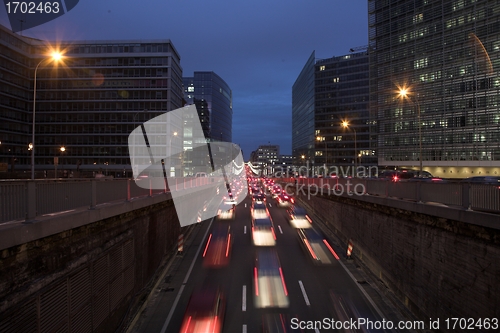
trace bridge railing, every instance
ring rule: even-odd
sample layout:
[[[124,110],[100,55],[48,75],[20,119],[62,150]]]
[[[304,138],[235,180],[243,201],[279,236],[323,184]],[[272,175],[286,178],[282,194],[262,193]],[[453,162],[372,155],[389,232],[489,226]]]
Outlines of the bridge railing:
[[[314,186],[316,193],[327,193],[340,194],[349,194],[353,197],[365,195],[372,195],[382,197],[419,202],[434,203],[441,204],[456,208],[470,209],[495,213],[500,213],[500,185],[477,184],[464,182],[448,182],[438,183],[414,181],[402,181],[396,182],[388,180],[378,179],[352,178],[280,178],[279,181],[285,183],[304,185],[309,187]]]
[[[94,208],[98,205],[121,200],[130,200],[137,197],[150,196],[157,194],[170,192],[168,184],[158,188],[158,183],[154,183],[149,179],[141,179],[136,182],[131,179],[69,179],[67,180],[14,180],[0,181],[0,223],[9,221],[32,220],[38,216],[63,212],[85,207]],[[169,178],[169,185],[177,191],[209,184],[219,180],[211,177],[185,178],[180,177],[176,178]]]

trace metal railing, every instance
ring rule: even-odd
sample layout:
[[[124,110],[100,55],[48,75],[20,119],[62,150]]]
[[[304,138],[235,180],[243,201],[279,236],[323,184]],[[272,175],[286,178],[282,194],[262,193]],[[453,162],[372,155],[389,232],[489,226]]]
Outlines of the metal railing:
[[[0,181],[0,222],[25,220],[29,221],[33,220],[38,216],[63,212],[86,207],[92,209],[98,205],[122,200],[127,201],[138,197],[151,196],[155,194],[170,192],[167,184],[161,189],[157,188],[158,183],[154,183],[149,179],[138,180],[139,186],[133,179],[69,179],[67,180],[12,180]],[[218,180],[210,177],[190,178],[179,178],[169,178],[169,185],[176,191],[210,184]]]
[[[348,194],[354,199],[358,196],[369,195],[404,200],[427,203],[435,203],[461,209],[483,211],[493,213],[500,213],[500,186],[496,185],[478,184],[466,182],[452,181],[440,183],[423,182],[415,181],[402,181],[396,182],[388,180],[378,179],[350,178],[281,178],[280,181],[285,183],[303,185],[309,187],[315,187],[311,191],[324,194],[335,194],[337,195]]]

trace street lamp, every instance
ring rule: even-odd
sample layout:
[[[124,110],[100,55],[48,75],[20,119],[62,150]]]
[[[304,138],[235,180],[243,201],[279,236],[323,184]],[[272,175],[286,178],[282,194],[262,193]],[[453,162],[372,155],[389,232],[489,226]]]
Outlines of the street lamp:
[[[36,93],[37,71],[40,65],[45,61],[52,60],[56,62],[62,59],[62,54],[57,52],[53,52],[50,57],[43,58],[37,65],[34,72],[34,83],[33,106],[33,110],[32,131],[31,154],[31,179],[34,180],[35,178],[34,166],[35,166],[35,133],[36,99]]]
[[[57,167],[59,163],[59,159],[57,155],[55,158],[54,156],[54,161],[55,175],[54,177],[56,180],[57,176]],[[59,148],[60,152],[65,152],[66,148],[63,146]]]
[[[347,129],[351,128],[354,133],[354,155],[355,173],[357,170],[357,157],[358,159],[357,152],[357,138],[356,129],[355,131],[354,127],[349,127],[349,123],[348,121],[344,121],[340,124],[345,128]]]
[[[417,111],[418,124],[419,140],[419,173],[418,178],[422,177],[422,142],[421,121],[421,114],[420,105],[419,103],[416,95],[414,95],[414,104],[416,105]],[[402,87],[399,91],[399,96],[403,99],[407,98],[409,100],[413,103],[412,99],[410,97],[408,89]]]

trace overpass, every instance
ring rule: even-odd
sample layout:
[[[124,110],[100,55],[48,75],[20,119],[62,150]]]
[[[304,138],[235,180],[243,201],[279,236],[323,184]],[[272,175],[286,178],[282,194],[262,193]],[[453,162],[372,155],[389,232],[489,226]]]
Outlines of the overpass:
[[[123,324],[123,319],[137,303],[142,290],[158,275],[158,269],[175,254],[177,238],[181,231],[168,188],[157,190],[139,188],[130,180],[74,180],[64,182],[30,181],[1,183],[0,188],[1,217],[0,234],[0,331],[50,332],[58,330],[73,332],[97,331],[102,332],[113,331]],[[498,189],[464,184],[394,183],[360,179],[349,180],[329,179],[282,179],[284,186],[298,195],[302,204],[323,224],[324,230],[344,248],[351,240],[355,261],[365,266],[399,297],[406,306],[420,317],[449,317],[474,318],[499,317],[499,240]],[[180,186],[203,186],[203,180],[192,180],[187,184],[183,180]]]

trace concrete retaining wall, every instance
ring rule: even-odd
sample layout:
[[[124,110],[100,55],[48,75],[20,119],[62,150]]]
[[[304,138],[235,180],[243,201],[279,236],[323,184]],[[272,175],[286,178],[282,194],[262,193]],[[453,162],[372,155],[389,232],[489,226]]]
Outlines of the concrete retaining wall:
[[[40,238],[30,236],[33,240],[1,250],[0,263],[0,332],[53,332],[57,331],[72,332],[113,332],[120,325],[136,293],[142,289],[152,277],[167,253],[171,253],[175,249],[180,227],[172,200],[149,198],[151,202],[141,205],[137,203],[123,203],[122,206],[143,206],[120,214],[106,214],[105,209],[100,212],[90,212],[95,215],[107,216],[102,219],[88,224],[78,221],[79,226]],[[56,222],[52,221],[45,226],[41,225],[21,226],[14,234],[31,230],[45,230]],[[88,215],[87,211],[67,217],[69,223]],[[57,221],[57,228],[61,228],[62,221]]]
[[[480,213],[473,213],[478,222],[487,221],[498,221],[497,228],[471,224],[404,210],[346,197],[332,196],[302,196],[302,202],[337,235],[347,248],[348,239],[352,240],[355,259],[360,260],[393,291],[411,311],[427,322],[431,318],[441,318],[441,323],[447,318],[500,318],[500,216]]]

